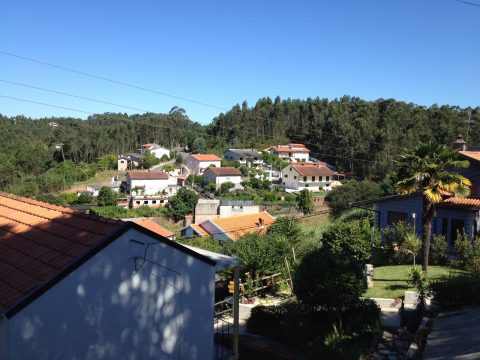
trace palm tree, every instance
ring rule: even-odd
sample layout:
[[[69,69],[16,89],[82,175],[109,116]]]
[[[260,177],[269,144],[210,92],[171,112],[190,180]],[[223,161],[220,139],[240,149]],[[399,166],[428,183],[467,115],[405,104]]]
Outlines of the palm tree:
[[[423,201],[422,204],[423,209],[422,218],[422,269],[427,273],[428,269],[428,265],[432,220],[436,213],[436,204],[442,201],[444,195],[467,196],[470,192],[471,181],[454,171],[454,169],[463,168],[467,168],[470,163],[466,160],[457,160],[458,152],[451,148],[433,141],[416,146],[413,150],[402,155],[400,159],[397,163],[399,167],[399,180],[396,185],[397,193],[404,194],[421,193]]]

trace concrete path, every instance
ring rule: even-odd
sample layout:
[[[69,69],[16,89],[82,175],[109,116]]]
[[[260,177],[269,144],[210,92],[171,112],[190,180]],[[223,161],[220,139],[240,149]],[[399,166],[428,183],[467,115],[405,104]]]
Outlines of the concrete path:
[[[480,308],[470,308],[454,312],[443,313],[433,319],[433,325],[432,330],[427,339],[427,343],[423,355],[423,360],[458,359],[467,360],[474,359],[480,359]]]

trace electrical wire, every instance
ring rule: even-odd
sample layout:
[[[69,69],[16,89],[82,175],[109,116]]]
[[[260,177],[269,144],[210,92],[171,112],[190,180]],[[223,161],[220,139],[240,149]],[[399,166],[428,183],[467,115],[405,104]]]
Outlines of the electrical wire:
[[[54,64],[48,62],[35,59],[23,56],[0,50],[0,54],[27,61],[51,67],[57,69],[100,80],[123,86],[132,88],[175,99],[195,104],[220,110],[224,111],[228,111],[228,109],[214,105],[183,97],[171,94],[166,92],[148,88],[133,84],[117,80],[94,74],[79,70],[74,69],[67,67]]]

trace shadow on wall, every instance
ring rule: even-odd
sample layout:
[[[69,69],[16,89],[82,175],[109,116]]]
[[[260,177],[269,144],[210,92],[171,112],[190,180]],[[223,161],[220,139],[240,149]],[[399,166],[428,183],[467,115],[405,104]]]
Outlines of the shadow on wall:
[[[6,321],[6,359],[181,359],[212,359],[213,353],[214,267],[201,260],[182,252],[139,231],[131,228],[125,232]],[[49,264],[59,263],[61,258],[74,259],[66,240],[71,244],[71,235],[60,230],[57,221],[68,225],[72,216],[63,216],[42,224],[41,228],[17,233],[15,226],[3,226],[0,235],[0,244],[6,243],[14,237],[35,242],[35,251],[26,252],[24,258],[47,270],[53,270]],[[21,270],[24,277],[40,279],[39,275]],[[0,280],[5,280],[10,274],[0,274]],[[72,231],[81,231],[72,226]]]

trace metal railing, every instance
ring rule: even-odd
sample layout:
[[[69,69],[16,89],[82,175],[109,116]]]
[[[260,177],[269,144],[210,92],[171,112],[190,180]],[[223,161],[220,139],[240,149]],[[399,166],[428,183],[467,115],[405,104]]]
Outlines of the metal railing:
[[[227,321],[220,317],[215,316],[214,321],[214,360],[229,359],[233,354],[232,344],[233,324]]]

